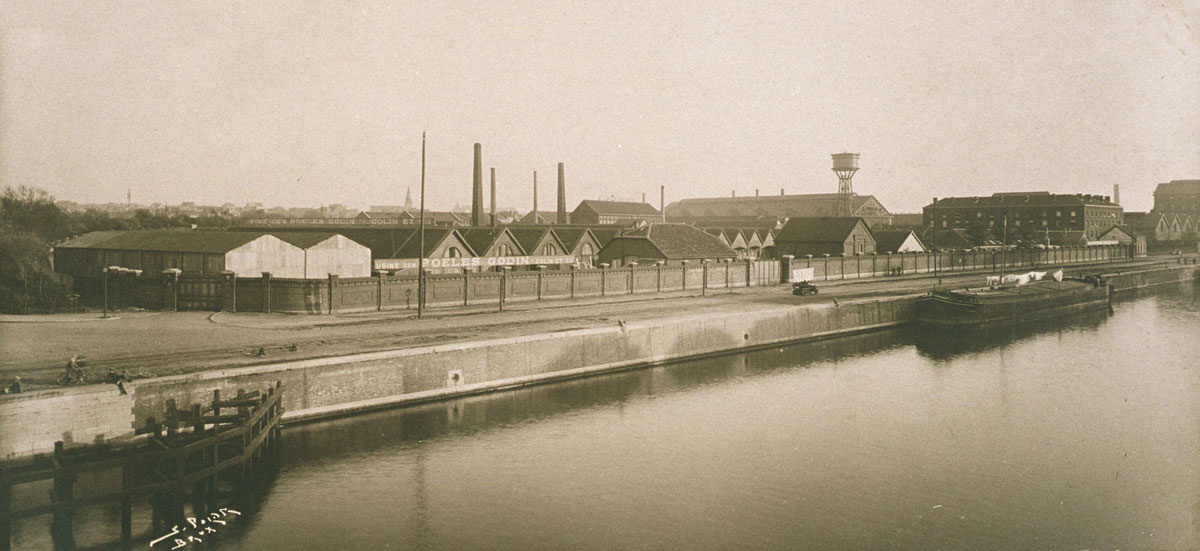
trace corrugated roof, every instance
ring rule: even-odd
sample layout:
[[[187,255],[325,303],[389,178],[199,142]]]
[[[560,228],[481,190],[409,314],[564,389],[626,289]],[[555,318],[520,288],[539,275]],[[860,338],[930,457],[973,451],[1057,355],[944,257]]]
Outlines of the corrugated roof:
[[[174,252],[188,252],[222,254],[226,253],[263,236],[267,232],[240,232],[205,230],[129,230],[131,231],[104,232],[105,236],[89,237],[91,234],[60,244],[58,248],[83,248],[117,250],[132,250]]]
[[[736,257],[734,251],[723,243],[719,238],[687,224],[657,223],[623,232],[614,239],[646,239],[669,259],[695,259]]]
[[[639,202],[605,201],[596,200],[582,200],[576,209],[586,206],[598,214],[623,215],[660,215],[659,211],[647,203]]]
[[[789,219],[775,239],[776,243],[789,242],[843,243],[858,224],[863,222],[861,218],[853,217],[822,217],[818,218],[795,218]]]

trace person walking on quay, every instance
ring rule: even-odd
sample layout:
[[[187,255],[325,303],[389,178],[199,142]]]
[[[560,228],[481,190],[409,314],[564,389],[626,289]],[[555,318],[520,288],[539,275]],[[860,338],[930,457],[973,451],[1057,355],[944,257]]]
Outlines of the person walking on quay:
[[[9,387],[5,389],[5,393],[12,394],[18,394],[22,392],[21,380],[19,376],[15,377],[13,383]]]

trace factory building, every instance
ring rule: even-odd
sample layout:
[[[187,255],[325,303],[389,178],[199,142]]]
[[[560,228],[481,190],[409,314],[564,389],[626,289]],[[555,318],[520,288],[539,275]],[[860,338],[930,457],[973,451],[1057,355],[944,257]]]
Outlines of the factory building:
[[[779,255],[790,255],[795,257],[828,255],[832,256],[839,255],[871,254],[876,252],[876,240],[871,230],[863,219],[855,217],[829,217],[827,218],[794,218],[789,220],[775,238],[775,246]]]
[[[215,231],[154,230],[150,231],[111,231],[90,233],[61,243],[54,248],[55,270],[76,277],[97,277],[104,267],[114,266],[142,271],[148,275],[156,275],[168,269],[176,269],[185,274],[217,274],[228,271],[236,273],[240,277],[259,277],[266,271],[279,278],[323,278],[330,274],[346,277],[366,277],[370,275],[371,251],[362,245],[341,235],[329,232],[305,233],[283,232],[278,233]]]
[[[615,266],[627,265],[633,262],[644,263],[664,262],[668,264],[678,264],[683,261],[696,262],[704,260],[720,260],[736,258],[737,254],[717,237],[687,224],[657,223],[627,230],[617,233],[600,251],[598,257],[600,263],[605,263]]]
[[[996,193],[990,196],[937,198],[923,209],[923,224],[927,230],[942,230],[957,229],[966,230],[974,243],[993,240],[1010,245],[1019,242],[1042,243],[1048,232],[1082,231],[1088,240],[1094,240],[1111,227],[1123,224],[1123,209],[1107,196],[1079,194],[1052,194],[1048,192],[1021,192],[1017,193]]]
[[[653,223],[662,221],[662,214],[652,206],[646,203],[638,202],[583,200],[569,215],[569,220],[574,224],[594,225],[599,224],[615,224],[627,226],[638,223]]]
[[[668,222],[693,223],[699,225],[750,225],[757,226],[793,218],[837,217],[839,196],[835,193],[784,195],[775,195],[739,197],[682,199],[667,206],[665,210]],[[891,214],[877,199],[870,195],[850,194],[851,216],[861,218],[871,227],[891,225]]]

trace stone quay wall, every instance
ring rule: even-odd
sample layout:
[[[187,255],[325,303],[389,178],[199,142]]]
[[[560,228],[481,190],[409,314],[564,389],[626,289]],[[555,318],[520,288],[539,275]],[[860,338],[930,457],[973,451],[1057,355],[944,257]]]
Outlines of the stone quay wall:
[[[50,451],[57,440],[80,443],[128,437],[150,417],[161,418],[168,399],[174,399],[180,409],[210,402],[214,389],[229,397],[239,389],[263,389],[278,380],[284,384],[285,420],[310,419],[532,384],[703,356],[737,352],[798,341],[900,326],[913,318],[914,298],[908,297],[770,307],[765,309],[629,322],[610,326],[263,365],[135,381],[126,385],[130,395],[121,397],[113,384],[26,393],[15,400],[0,400],[1,436],[0,458]]]

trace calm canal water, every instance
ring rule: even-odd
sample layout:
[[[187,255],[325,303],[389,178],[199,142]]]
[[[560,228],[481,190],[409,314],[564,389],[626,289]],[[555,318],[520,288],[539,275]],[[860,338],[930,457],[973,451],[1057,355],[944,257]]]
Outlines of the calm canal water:
[[[223,531],[220,549],[1099,549],[1197,549],[1200,541],[1200,286],[1184,285],[1118,301],[1114,312],[1045,326],[936,339],[895,331],[680,364],[286,429],[287,457],[277,478],[256,507]]]

